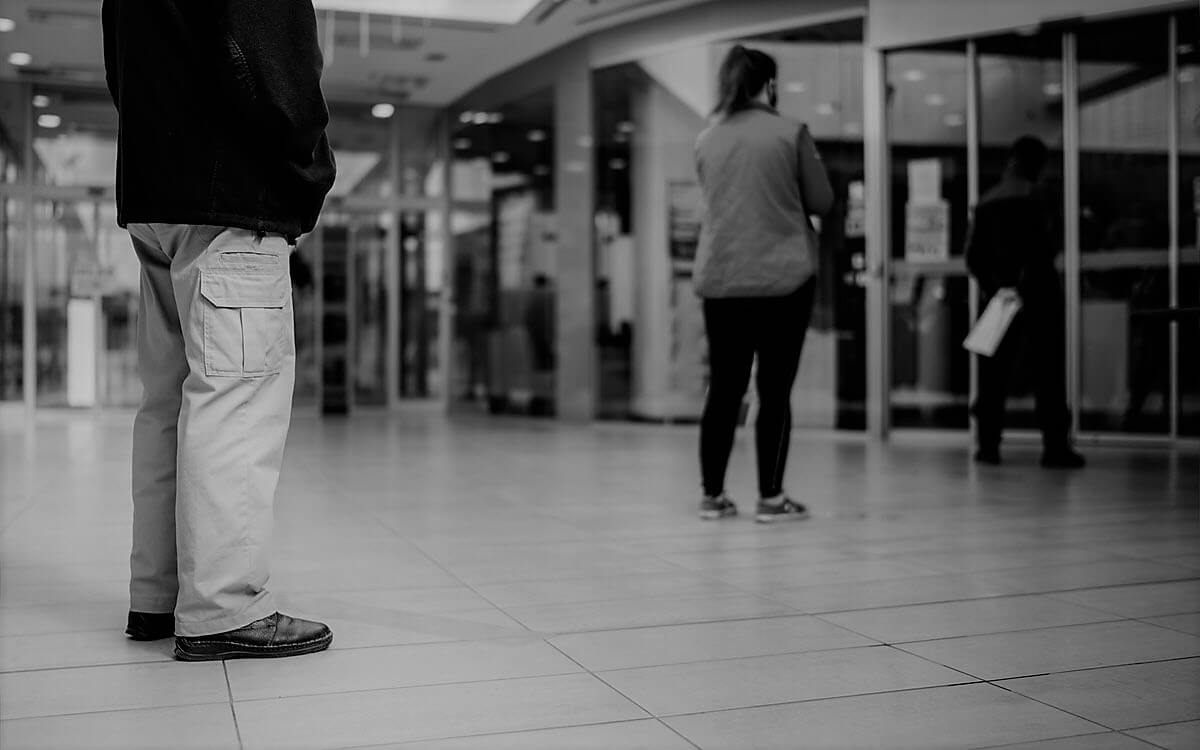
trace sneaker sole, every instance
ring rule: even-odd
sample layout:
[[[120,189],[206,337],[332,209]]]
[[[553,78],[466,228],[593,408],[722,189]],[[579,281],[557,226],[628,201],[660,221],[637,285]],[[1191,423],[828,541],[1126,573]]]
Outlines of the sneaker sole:
[[[177,660],[194,662],[254,658],[282,658],[316,653],[325,650],[331,645],[333,639],[332,632],[320,638],[295,644],[280,644],[275,646],[241,647],[231,644],[226,649],[193,651],[181,645],[177,639],[174,656]]]
[[[737,516],[736,512],[731,513],[718,511],[701,511],[699,514],[699,518],[703,520],[719,520],[723,518],[728,518]]]
[[[760,514],[756,515],[755,522],[767,524],[783,521],[798,520],[804,520],[809,518],[810,514],[806,512],[804,513]]]

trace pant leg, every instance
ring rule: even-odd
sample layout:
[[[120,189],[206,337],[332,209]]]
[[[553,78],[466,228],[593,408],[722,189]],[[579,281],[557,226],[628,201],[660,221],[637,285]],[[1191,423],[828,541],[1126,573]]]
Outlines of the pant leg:
[[[177,529],[179,596],[176,609],[177,633],[187,636],[202,636],[241,627],[276,611],[267,586],[269,575],[267,552],[272,526],[274,501],[290,419],[295,367],[295,350],[287,244],[281,236],[260,236],[243,230],[171,225],[154,225],[165,246],[174,248],[171,274],[187,353],[188,373],[183,384],[178,428]]]
[[[182,332],[171,280],[171,260],[148,225],[130,225],[129,230],[141,268],[139,307],[137,327],[138,375],[143,387],[142,399],[134,422],[132,474],[133,523],[130,562],[130,609],[138,612],[167,613],[175,610],[178,588],[175,517],[176,507],[176,462],[177,426],[181,403],[183,383],[188,371]]]
[[[998,450],[1001,443],[1012,371],[1025,345],[1027,312],[1023,310],[1015,316],[999,347],[991,357],[978,356],[978,391],[971,411],[976,421],[977,443],[981,450]]]
[[[1039,321],[1038,325],[1028,327],[1029,349],[1034,370],[1034,390],[1037,418],[1046,451],[1058,451],[1069,447],[1070,415],[1066,392],[1066,348],[1064,324],[1065,314],[1063,307],[1052,302],[1031,306],[1030,315]]]
[[[715,497],[723,493],[725,477],[739,417],[753,362],[754,350],[748,333],[745,311],[747,300],[733,299],[710,299],[704,301],[703,307],[707,339],[710,379],[701,423],[700,450],[703,490],[706,495]]]
[[[783,494],[783,482],[788,457],[792,424],[790,399],[813,309],[816,283],[812,279],[795,292],[785,297],[762,300],[759,317],[755,324],[758,365],[756,384],[760,407],[756,425],[756,449],[760,497],[771,498]]]

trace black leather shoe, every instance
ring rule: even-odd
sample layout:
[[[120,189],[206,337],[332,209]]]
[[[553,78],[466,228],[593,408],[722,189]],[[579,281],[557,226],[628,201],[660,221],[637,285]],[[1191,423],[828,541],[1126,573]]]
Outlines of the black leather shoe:
[[[174,635],[174,613],[146,613],[130,611],[128,615],[126,634],[134,641],[152,641],[167,638]]]
[[[202,661],[244,658],[279,658],[319,652],[329,647],[333,637],[329,628],[323,623],[294,618],[277,612],[272,615],[238,629],[218,634],[192,637],[176,637],[175,658],[184,661]]]

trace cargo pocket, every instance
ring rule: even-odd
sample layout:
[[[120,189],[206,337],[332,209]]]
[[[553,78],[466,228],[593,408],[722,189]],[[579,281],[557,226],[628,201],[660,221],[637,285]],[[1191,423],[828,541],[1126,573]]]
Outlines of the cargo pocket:
[[[287,303],[291,290],[287,274],[265,269],[226,268],[218,267],[200,270],[200,291],[202,298],[204,364],[206,375],[229,377],[265,377],[279,372],[288,353],[288,326],[290,313]]]

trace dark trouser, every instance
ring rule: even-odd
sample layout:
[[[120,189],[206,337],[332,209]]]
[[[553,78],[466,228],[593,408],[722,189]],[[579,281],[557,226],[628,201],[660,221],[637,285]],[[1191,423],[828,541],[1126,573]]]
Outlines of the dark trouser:
[[[724,491],[724,480],[737,426],[755,355],[759,357],[756,384],[759,401],[759,411],[756,426],[756,445],[760,496],[768,498],[780,495],[788,452],[791,427],[790,397],[814,303],[815,283],[811,280],[792,293],[783,297],[708,299],[704,301],[704,316],[709,349],[710,383],[701,425],[700,451],[703,485],[705,495],[718,496]]]
[[[1042,433],[1044,446],[1047,451],[1058,451],[1068,447],[1069,417],[1066,395],[1065,355],[1066,351],[1062,308],[1054,304],[1040,305],[1027,303],[1027,307],[1017,315],[996,353],[991,357],[979,357],[979,390],[972,411],[976,419],[979,448],[987,451],[998,449],[1004,425],[1006,402],[1014,367],[1023,353],[1031,370],[1039,429]]]

